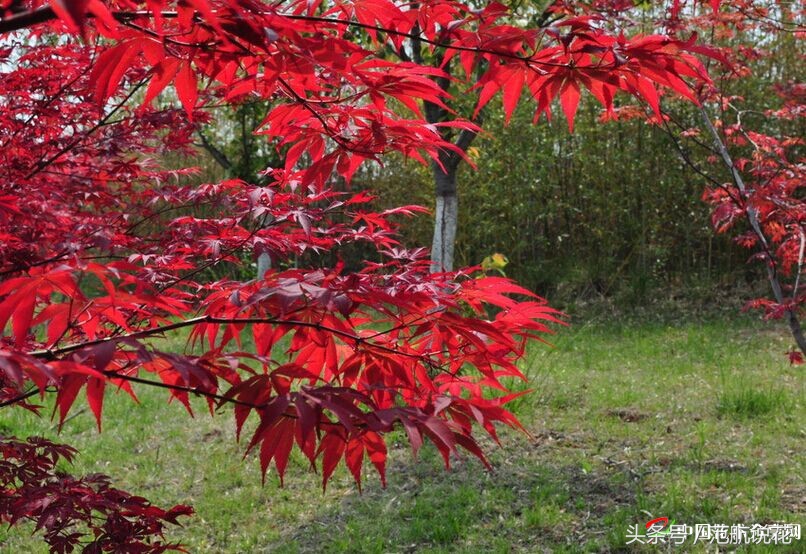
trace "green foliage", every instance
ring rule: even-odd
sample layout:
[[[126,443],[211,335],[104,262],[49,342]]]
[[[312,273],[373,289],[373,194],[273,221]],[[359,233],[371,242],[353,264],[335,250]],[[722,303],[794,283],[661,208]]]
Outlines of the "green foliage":
[[[740,419],[745,418],[764,417],[782,411],[786,411],[790,404],[788,397],[785,391],[779,387],[757,383],[756,384],[740,381],[739,383],[725,388],[718,398],[717,413],[721,416],[729,416]]]
[[[637,304],[661,288],[690,286],[704,282],[711,288],[722,280],[724,285],[746,275],[745,256],[725,237],[714,237],[709,224],[709,209],[700,200],[703,184],[691,177],[685,165],[671,153],[669,140],[658,130],[640,121],[598,123],[599,109],[587,102],[577,115],[577,131],[569,136],[564,120],[532,125],[529,105],[523,104],[507,127],[501,118],[491,117],[485,126],[491,133],[479,139],[472,155],[479,166],[477,171],[463,165],[459,178],[460,219],[457,240],[457,264],[480,264],[490,252],[500,252],[508,258],[507,274],[521,283],[566,305],[581,297],[618,296],[620,303]],[[429,169],[393,161],[381,173],[363,175],[355,186],[367,186],[378,193],[386,206],[402,201],[434,205]],[[405,223],[406,242],[419,245],[430,244],[431,222],[423,217]]]

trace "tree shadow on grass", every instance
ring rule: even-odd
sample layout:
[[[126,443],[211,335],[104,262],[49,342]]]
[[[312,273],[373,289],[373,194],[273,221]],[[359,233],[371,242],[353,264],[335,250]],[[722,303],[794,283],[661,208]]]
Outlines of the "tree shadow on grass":
[[[283,530],[283,542],[268,545],[267,552],[538,552],[613,550],[617,541],[623,544],[628,523],[629,514],[637,512],[635,486],[619,472],[588,472],[581,466],[545,462],[545,452],[534,454],[527,445],[521,451],[505,447],[494,453],[495,473],[488,473],[475,461],[464,459],[448,472],[442,471],[434,451],[425,451],[416,464],[401,448],[393,451],[390,483],[386,491],[374,484],[367,486],[362,494],[350,493],[334,508],[317,513],[299,526]],[[609,528],[596,528],[602,521],[612,524],[615,535],[608,537]]]

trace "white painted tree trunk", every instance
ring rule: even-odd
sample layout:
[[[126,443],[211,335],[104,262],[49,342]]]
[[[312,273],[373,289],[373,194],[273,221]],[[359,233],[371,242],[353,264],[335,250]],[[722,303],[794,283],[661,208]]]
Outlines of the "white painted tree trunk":
[[[272,266],[272,261],[271,254],[264,252],[258,255],[256,276],[257,280],[263,280],[265,274]],[[265,227],[269,225],[273,222],[273,215],[269,214],[263,218],[261,225]]]
[[[257,280],[261,280],[264,278],[265,274],[271,267],[271,257],[268,253],[264,253],[260,254],[257,260]]]
[[[458,222],[458,197],[455,193],[448,195],[437,195],[435,211],[435,227],[431,255],[431,272],[453,271],[455,241]]]
[[[433,160],[431,164],[435,186],[435,223],[431,254],[430,272],[453,271],[455,243],[458,224],[458,206],[457,169],[463,158],[455,151],[441,150],[438,160]],[[463,129],[455,138],[449,138],[450,134],[442,136],[447,140],[452,140],[459,151],[466,152],[476,136],[476,130]],[[433,124],[449,119],[449,112],[442,107],[426,102],[425,105],[426,119]],[[446,93],[450,83],[448,79],[439,78],[437,81]]]

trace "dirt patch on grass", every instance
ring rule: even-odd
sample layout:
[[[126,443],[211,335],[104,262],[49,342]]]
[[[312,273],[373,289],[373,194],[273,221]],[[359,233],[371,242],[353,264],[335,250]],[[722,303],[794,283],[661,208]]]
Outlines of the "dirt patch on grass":
[[[806,485],[792,485],[784,488],[781,498],[781,503],[784,508],[794,513],[801,514],[806,514]]]
[[[701,469],[703,471],[715,471],[731,473],[746,473],[748,470],[747,466],[735,460],[727,459],[713,459],[704,461],[701,465],[697,466],[693,464],[689,464],[689,467]]]
[[[606,415],[613,417],[617,417],[625,422],[638,422],[648,418],[650,415],[633,408],[620,408],[618,409],[612,409],[605,411]]]

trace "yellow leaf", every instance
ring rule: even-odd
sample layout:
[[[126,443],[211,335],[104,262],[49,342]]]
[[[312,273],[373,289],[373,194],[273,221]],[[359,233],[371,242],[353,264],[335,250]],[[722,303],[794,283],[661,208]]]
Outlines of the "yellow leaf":
[[[508,258],[504,255],[500,253],[495,253],[490,256],[486,256],[483,260],[481,264],[483,271],[496,271],[504,275],[503,269],[508,263]]]

